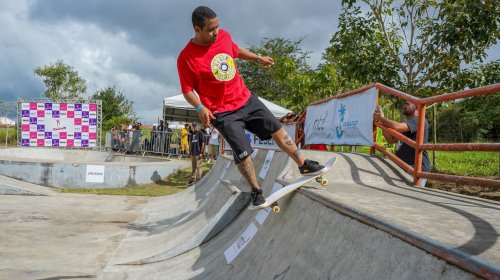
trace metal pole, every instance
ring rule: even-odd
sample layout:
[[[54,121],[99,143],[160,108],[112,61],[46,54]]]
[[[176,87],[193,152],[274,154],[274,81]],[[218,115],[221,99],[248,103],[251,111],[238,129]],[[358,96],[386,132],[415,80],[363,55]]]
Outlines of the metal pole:
[[[414,180],[414,185],[420,186],[420,179],[417,173],[421,172],[422,166],[423,151],[420,146],[423,144],[425,124],[425,111],[426,107],[424,103],[417,105],[418,115],[418,121],[416,139],[415,156]]]

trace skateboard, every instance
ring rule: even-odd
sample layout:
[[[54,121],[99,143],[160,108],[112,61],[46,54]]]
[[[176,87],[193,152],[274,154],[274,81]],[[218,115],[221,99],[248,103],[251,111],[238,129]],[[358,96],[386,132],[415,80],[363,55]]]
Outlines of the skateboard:
[[[328,162],[326,162],[325,166],[321,173],[316,175],[304,175],[291,183],[284,186],[284,187],[273,193],[266,198],[266,202],[258,206],[249,205],[248,210],[257,210],[270,207],[274,213],[279,213],[280,211],[277,201],[290,193],[295,190],[301,187],[310,181],[314,180],[324,186],[328,184],[328,180],[321,177],[330,170],[336,162],[336,157],[332,157]]]

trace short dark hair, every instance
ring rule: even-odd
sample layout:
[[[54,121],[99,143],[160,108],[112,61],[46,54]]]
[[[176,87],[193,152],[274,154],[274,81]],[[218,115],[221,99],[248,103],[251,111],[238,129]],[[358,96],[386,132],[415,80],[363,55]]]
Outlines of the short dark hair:
[[[193,28],[197,26],[203,29],[206,23],[206,19],[212,19],[217,17],[216,13],[211,9],[209,7],[203,6],[199,6],[193,11],[192,16],[192,20]]]

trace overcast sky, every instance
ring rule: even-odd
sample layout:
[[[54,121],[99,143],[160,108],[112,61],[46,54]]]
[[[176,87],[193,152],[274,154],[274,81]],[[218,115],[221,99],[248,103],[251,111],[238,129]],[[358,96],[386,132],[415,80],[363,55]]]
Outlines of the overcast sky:
[[[302,49],[312,52],[310,62],[314,68],[320,61],[322,54],[337,27],[341,0],[317,0],[313,1],[293,0],[242,1],[142,0],[42,0],[0,0],[0,79],[0,101],[14,101],[19,98],[42,97],[45,87],[40,78],[33,75],[34,67],[49,65],[59,59],[72,66],[87,83],[89,96],[99,89],[115,85],[118,91],[123,91],[128,99],[134,102],[138,117],[144,124],[151,124],[161,117],[162,99],[180,93],[176,64],[177,55],[193,35],[191,16],[193,9],[200,5],[208,5],[218,14],[220,26],[231,33],[234,41],[243,46],[259,45],[263,38],[282,37],[293,41],[303,38]]]
[[[146,1],[102,0],[49,0],[37,1],[15,0],[0,0],[0,100],[13,101],[18,98],[41,97],[45,89],[41,79],[33,74],[34,67],[48,65],[59,59],[72,66],[87,82],[89,95],[102,88],[113,85],[135,103],[135,110],[143,123],[151,123],[161,116],[162,98],[180,94],[176,65],[177,55],[193,35],[190,15],[196,6],[209,5],[218,15],[221,27],[230,31],[235,41],[245,47],[259,44],[264,37],[283,37],[294,41],[304,37],[302,48],[312,52],[310,63],[314,66],[320,61],[323,50],[328,46],[330,38],[337,26],[340,5],[336,1],[328,0],[315,1],[313,5],[308,1],[294,0],[243,1],[236,3],[232,1],[198,1],[184,0],[180,1],[150,0]]]

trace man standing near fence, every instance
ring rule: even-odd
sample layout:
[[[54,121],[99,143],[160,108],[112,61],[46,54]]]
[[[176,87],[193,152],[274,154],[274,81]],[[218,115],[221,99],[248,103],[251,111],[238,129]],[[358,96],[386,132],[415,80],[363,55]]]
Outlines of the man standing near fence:
[[[189,143],[188,139],[189,133],[189,125],[187,124],[185,124],[183,128],[181,130],[181,154],[185,155],[189,155]]]
[[[407,122],[398,122],[385,118],[383,112],[378,109],[374,114],[374,120],[389,128],[393,129],[401,133],[405,136],[415,141],[416,141],[418,120],[418,112],[415,104],[407,102],[403,105],[403,114],[407,117]],[[413,167],[415,166],[415,149],[393,136],[387,132],[383,131],[383,135],[389,144],[397,143],[395,150],[395,155],[409,165]],[[430,172],[431,166],[427,151],[424,151],[422,158],[422,171],[426,172]],[[428,143],[428,128],[429,126],[427,120],[425,120],[424,131],[424,136],[423,143]],[[425,186],[427,179],[423,178],[420,183],[421,186]]]
[[[209,139],[208,148],[208,155],[209,163],[211,160],[215,160],[217,159],[220,140],[220,134],[216,128],[212,127],[209,134],[210,135]]]
[[[192,122],[193,130],[191,137],[190,149],[190,155],[192,163],[192,170],[191,179],[188,184],[191,185],[195,183],[201,179],[202,175],[202,155],[205,148],[205,135],[200,129],[197,123]]]

